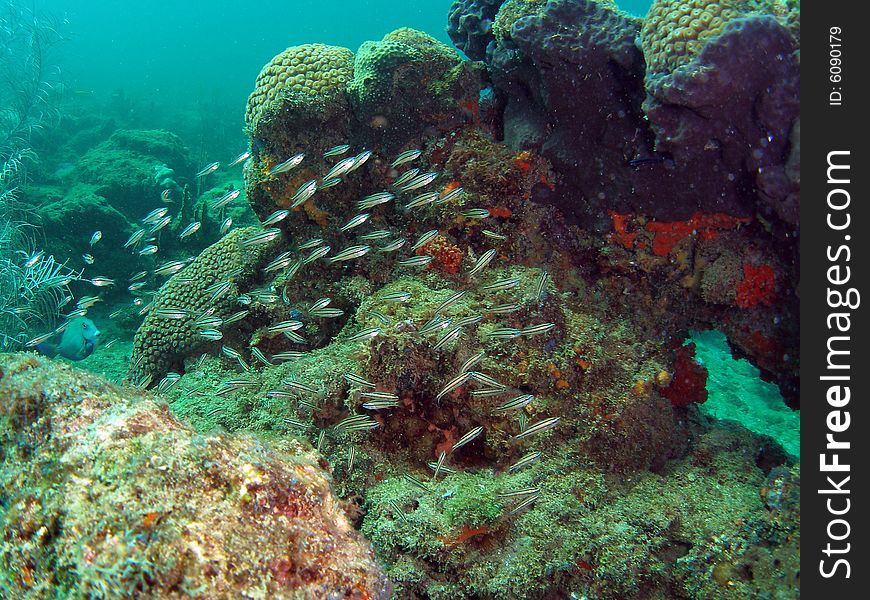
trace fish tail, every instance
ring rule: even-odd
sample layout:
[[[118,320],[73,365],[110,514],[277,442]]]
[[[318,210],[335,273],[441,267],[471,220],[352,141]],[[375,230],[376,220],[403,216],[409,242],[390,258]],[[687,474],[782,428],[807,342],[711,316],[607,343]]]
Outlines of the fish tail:
[[[50,358],[56,357],[58,353],[58,349],[56,345],[49,342],[43,342],[38,344],[35,349],[40,353]]]

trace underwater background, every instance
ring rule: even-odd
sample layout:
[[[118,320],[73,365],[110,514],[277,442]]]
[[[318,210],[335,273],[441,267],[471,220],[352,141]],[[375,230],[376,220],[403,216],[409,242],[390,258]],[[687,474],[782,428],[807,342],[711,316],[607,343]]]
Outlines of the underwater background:
[[[800,6],[798,0],[486,0],[125,3],[0,0],[0,526],[0,598],[465,598],[498,599],[799,598],[800,448],[798,274]]]

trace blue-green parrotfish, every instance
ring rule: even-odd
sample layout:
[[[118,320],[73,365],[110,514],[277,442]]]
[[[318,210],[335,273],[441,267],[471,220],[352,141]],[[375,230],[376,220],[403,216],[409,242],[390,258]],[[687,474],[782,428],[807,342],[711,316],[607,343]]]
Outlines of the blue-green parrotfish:
[[[51,339],[37,345],[36,349],[41,353],[51,358],[59,355],[70,360],[77,361],[85,359],[93,353],[98,344],[100,332],[90,319],[83,317],[77,317],[69,321],[62,334]]]

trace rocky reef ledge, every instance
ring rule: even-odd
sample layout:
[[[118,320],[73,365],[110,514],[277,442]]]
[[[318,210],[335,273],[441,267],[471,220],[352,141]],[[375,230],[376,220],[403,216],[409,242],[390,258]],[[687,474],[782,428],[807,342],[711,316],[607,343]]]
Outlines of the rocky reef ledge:
[[[0,354],[0,522],[4,534],[0,543],[0,598],[81,597],[200,598],[390,598],[391,588],[362,537],[354,530],[333,492],[325,461],[308,446],[294,440],[267,445],[252,436],[200,435],[180,422],[153,395],[112,386],[97,376],[29,354]]]

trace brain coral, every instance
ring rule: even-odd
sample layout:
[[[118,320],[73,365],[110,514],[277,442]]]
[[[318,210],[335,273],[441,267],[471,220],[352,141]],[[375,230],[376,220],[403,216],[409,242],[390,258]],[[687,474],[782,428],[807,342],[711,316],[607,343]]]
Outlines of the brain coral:
[[[321,44],[307,44],[288,48],[273,58],[261,71],[257,78],[255,88],[248,100],[246,116],[246,122],[250,125],[254,124],[268,107],[284,93],[299,94],[304,98],[327,97],[343,90],[353,74],[353,53],[346,48]]]
[[[240,309],[236,299],[240,289],[256,272],[256,266],[263,251],[263,244],[248,249],[241,243],[244,238],[260,230],[254,228],[242,228],[231,232],[219,241],[207,248],[185,268],[167,281],[160,289],[148,314],[136,333],[128,379],[135,382],[150,375],[154,384],[176,364],[180,362],[206,340],[197,331],[193,321],[205,311],[214,307],[213,315],[223,318]],[[187,317],[179,319],[162,317],[157,310],[170,308],[186,311]],[[213,301],[214,291],[207,291],[209,287],[222,282],[230,282],[230,289]]]
[[[641,43],[646,60],[648,73],[669,72],[693,59],[709,39],[721,34],[728,23],[735,19],[759,12],[784,13],[784,6],[775,0],[655,0],[646,16],[641,33]]]
[[[422,62],[423,54],[416,48],[400,40],[386,38],[378,42],[367,41],[363,43],[357,51],[353,68],[353,79],[347,84],[348,91],[356,106],[370,106],[379,104],[388,99],[394,71],[401,66],[409,63]]]

